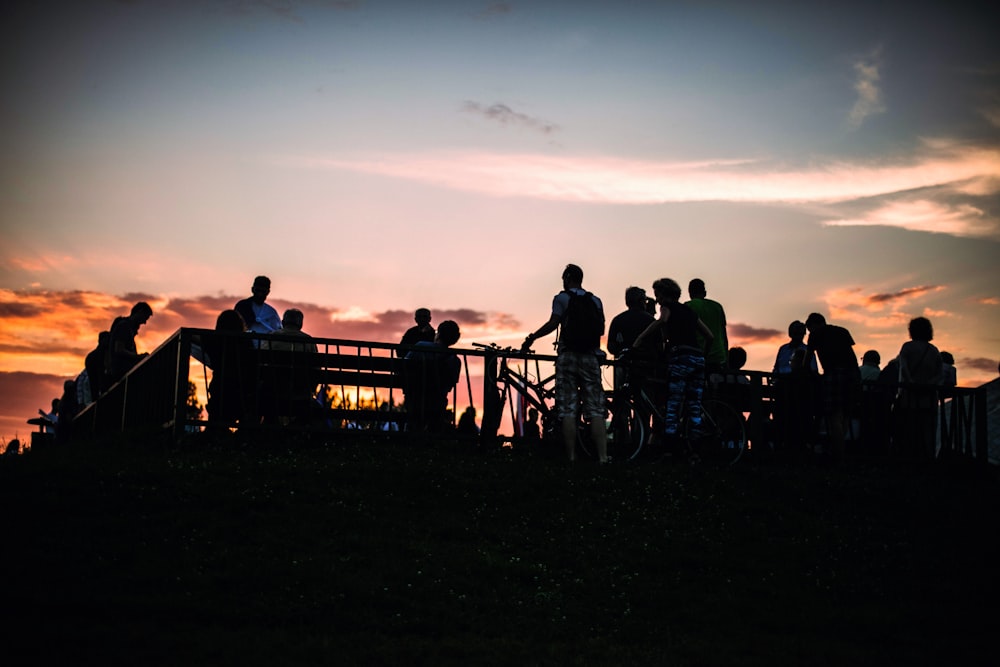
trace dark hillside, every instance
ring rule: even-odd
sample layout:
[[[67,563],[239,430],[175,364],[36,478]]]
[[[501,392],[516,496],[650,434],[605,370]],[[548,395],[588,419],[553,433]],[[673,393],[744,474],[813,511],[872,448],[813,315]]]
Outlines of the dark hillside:
[[[475,455],[446,444],[433,448],[354,441],[340,445],[173,448],[110,446],[37,453],[0,461],[6,563],[3,590],[5,664],[262,665],[286,664],[515,665],[779,665],[977,664],[996,657],[1000,487],[984,472],[865,462],[830,470],[814,466],[748,465],[724,471],[682,466],[571,466],[509,454]]]

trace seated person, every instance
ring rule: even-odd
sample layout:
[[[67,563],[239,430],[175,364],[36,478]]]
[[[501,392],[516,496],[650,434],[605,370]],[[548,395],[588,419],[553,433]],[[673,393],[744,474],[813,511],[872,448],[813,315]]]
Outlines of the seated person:
[[[212,371],[212,378],[208,388],[207,413],[213,428],[222,428],[237,422],[253,421],[252,416],[256,397],[255,374],[253,367],[253,346],[251,340],[231,334],[240,334],[246,331],[245,321],[236,310],[226,310],[219,313],[214,330],[226,335],[208,337],[203,342],[207,362]]]
[[[405,357],[405,383],[404,392],[406,409],[408,416],[407,431],[437,433],[444,430],[447,425],[448,405],[448,395],[456,385],[461,371],[461,361],[458,356],[448,350],[460,339],[460,329],[456,322],[449,320],[440,323],[433,342],[419,341]]]
[[[292,308],[285,311],[281,321],[283,326],[274,332],[278,339],[260,341],[263,383],[261,400],[265,421],[287,425],[293,421],[305,419],[313,409],[315,392],[318,380],[315,358],[317,346],[310,335],[302,331],[304,316],[301,310]]]

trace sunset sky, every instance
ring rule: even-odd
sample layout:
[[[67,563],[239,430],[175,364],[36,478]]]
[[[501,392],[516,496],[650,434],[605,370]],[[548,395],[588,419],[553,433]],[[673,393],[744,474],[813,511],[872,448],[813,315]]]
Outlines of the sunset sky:
[[[499,2],[340,0],[94,0],[4,4],[5,57],[0,67],[3,150],[0,167],[0,438],[28,437],[30,419],[78,373],[100,330],[143,298],[156,312],[137,340],[148,351],[181,326],[211,327],[218,312],[248,294],[254,275],[270,275],[274,305],[305,310],[305,330],[317,336],[397,341],[419,305],[461,323],[463,341],[515,344],[545,321],[565,263],[576,262],[611,317],[624,308],[624,288],[671,276],[683,285],[698,276],[728,313],[731,343],[747,348],[750,368],[769,371],[790,322],[817,310],[853,332],[858,356],[870,348],[895,357],[912,316],[926,315],[935,325],[935,344],[955,354],[961,386],[976,386],[996,377],[1000,350],[1000,43],[989,17],[940,3],[834,3],[664,2]]]

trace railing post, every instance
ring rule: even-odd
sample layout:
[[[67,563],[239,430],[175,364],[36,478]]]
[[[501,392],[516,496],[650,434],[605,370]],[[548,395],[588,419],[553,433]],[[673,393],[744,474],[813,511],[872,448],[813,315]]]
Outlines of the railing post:
[[[495,350],[490,350],[484,355],[483,392],[483,413],[480,429],[480,445],[493,446],[496,441],[497,433],[502,416],[502,410],[501,399],[497,388],[498,354]]]
[[[176,365],[172,427],[172,438],[175,443],[180,440],[186,431],[188,419],[187,408],[188,387],[190,371],[191,333],[188,329],[181,328],[176,353]]]

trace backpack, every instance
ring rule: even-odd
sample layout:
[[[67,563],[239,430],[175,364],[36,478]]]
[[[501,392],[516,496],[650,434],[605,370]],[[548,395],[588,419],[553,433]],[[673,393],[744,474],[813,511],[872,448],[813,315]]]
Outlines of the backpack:
[[[592,352],[599,348],[601,335],[604,331],[604,320],[603,315],[591,293],[587,292],[581,295],[569,290],[569,302],[563,316],[561,326],[560,341],[567,349],[577,352]]]

